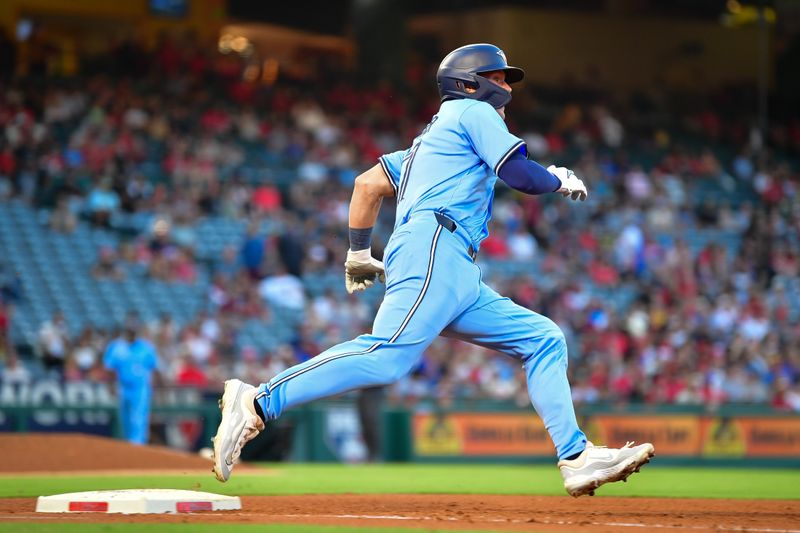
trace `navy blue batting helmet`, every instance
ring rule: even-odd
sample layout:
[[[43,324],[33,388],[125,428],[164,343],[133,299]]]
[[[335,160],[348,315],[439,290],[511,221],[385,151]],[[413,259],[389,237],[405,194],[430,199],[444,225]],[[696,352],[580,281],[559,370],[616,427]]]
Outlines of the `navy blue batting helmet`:
[[[504,52],[499,48],[490,44],[470,44],[456,49],[448,54],[442,61],[437,72],[437,83],[441,100],[469,98],[487,102],[496,109],[505,106],[511,99],[510,93],[482,76],[483,73],[503,70],[506,74],[506,82],[510,84],[522,80],[524,76],[524,70],[508,65]],[[467,87],[475,89],[475,92],[466,92]]]

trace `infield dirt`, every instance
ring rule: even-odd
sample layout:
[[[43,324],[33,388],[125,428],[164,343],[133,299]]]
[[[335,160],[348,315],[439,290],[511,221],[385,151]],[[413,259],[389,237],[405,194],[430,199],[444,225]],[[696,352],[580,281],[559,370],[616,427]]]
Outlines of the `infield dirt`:
[[[211,462],[196,455],[176,451],[166,447],[152,446],[135,446],[123,441],[101,437],[82,434],[61,434],[33,433],[21,434],[0,434],[0,449],[6,457],[14,457],[13,461],[0,461],[0,474],[115,471],[122,470],[154,471],[175,470],[209,470]]]
[[[320,524],[357,527],[401,527],[451,530],[616,532],[621,531],[727,531],[777,533],[800,532],[800,502],[793,500],[666,499],[642,498],[543,496],[410,494],[344,495],[243,496],[243,511],[198,513],[175,515],[42,514],[34,512],[35,498],[0,498],[0,522],[24,524],[29,523],[193,523],[256,524],[279,523]],[[6,475],[39,472],[111,472],[118,470],[162,471],[179,469],[206,470],[210,465],[205,459],[159,447],[136,447],[118,441],[81,435],[27,435],[0,436],[0,449],[14,457],[14,464],[3,464],[0,471]]]

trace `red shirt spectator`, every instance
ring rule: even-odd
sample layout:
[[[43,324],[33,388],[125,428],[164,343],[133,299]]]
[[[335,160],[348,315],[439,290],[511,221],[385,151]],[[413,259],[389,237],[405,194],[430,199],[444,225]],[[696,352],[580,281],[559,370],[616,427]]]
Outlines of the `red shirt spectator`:
[[[481,253],[489,257],[497,259],[509,257],[509,249],[507,243],[502,237],[495,234],[490,234],[481,244]]]
[[[272,212],[281,207],[281,196],[280,192],[276,187],[264,184],[253,191],[252,198],[253,205],[259,210],[263,212]]]
[[[593,260],[589,266],[589,273],[593,282],[598,285],[603,286],[611,286],[619,284],[619,275],[616,269],[607,263],[600,260]]]
[[[204,388],[208,385],[208,378],[207,376],[201,367],[195,364],[191,357],[184,357],[181,367],[176,376],[176,384],[187,387]]]

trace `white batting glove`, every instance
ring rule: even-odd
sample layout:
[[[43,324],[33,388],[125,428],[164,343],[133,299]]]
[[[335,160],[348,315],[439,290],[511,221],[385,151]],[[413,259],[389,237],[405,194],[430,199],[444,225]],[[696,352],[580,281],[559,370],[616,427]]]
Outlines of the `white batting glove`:
[[[347,258],[345,264],[345,284],[347,292],[351,294],[356,291],[363,291],[375,283],[376,278],[381,282],[385,282],[385,275],[383,263],[373,258],[371,254],[371,249],[366,249],[354,252],[348,249]]]
[[[561,181],[561,187],[555,191],[560,193],[565,197],[569,196],[573,201],[579,199],[583,201],[587,198],[588,194],[586,187],[582,180],[576,176],[573,171],[564,167],[558,167],[551,165],[546,169],[552,174],[556,176]]]

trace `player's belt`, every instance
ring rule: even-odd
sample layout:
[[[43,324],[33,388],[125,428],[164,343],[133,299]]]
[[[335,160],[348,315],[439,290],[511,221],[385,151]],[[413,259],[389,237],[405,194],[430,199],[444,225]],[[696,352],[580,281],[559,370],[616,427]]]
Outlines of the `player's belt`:
[[[440,212],[434,212],[437,223],[449,231],[449,232],[454,233],[458,226],[456,222],[444,214]],[[477,256],[477,252],[474,248],[472,244],[470,243],[467,251],[470,257],[474,262]]]

